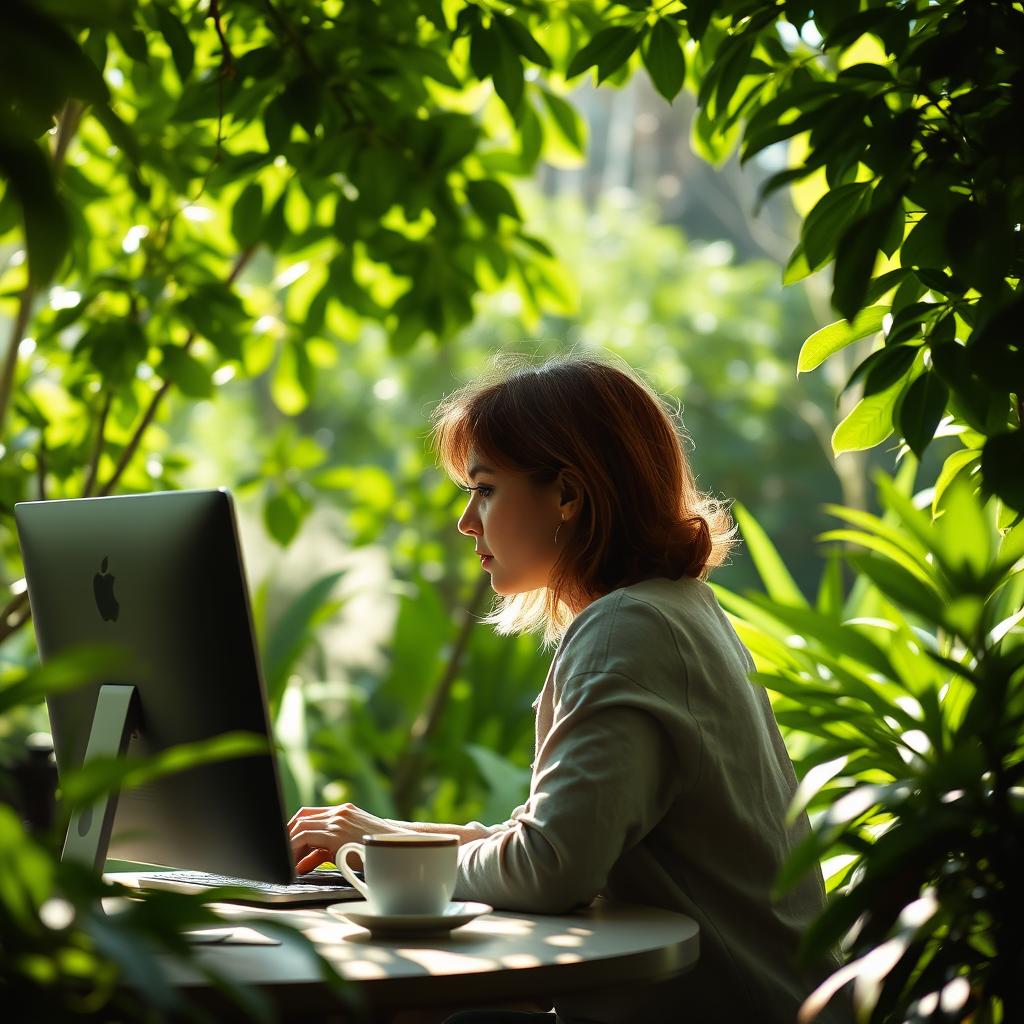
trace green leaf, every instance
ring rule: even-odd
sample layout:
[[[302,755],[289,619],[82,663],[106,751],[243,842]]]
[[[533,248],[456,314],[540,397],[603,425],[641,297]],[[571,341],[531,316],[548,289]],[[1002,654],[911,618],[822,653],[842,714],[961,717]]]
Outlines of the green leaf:
[[[642,58],[653,83],[662,96],[671,102],[681,89],[685,78],[685,57],[676,31],[666,19],[660,18],[652,27],[645,46],[642,50]]]
[[[210,398],[214,390],[209,370],[197,359],[180,346],[171,345],[163,348],[159,372],[162,377],[176,385],[185,396],[197,398]]]
[[[261,230],[261,238],[271,250],[277,250],[282,246],[290,230],[285,211],[288,195],[288,188],[285,187],[269,210],[264,220]]]
[[[573,57],[566,72],[566,78],[570,79],[594,66],[598,67],[598,82],[602,81],[626,62],[639,45],[643,33],[630,26],[621,25],[602,29]]]
[[[975,578],[980,578],[987,568],[993,554],[996,538],[994,522],[986,514],[971,482],[961,475],[951,482],[946,489],[941,511],[934,523],[934,551],[954,573],[965,571]]]
[[[192,287],[190,294],[178,304],[178,311],[196,333],[209,341],[225,358],[238,359],[242,357],[242,335],[249,322],[249,317],[237,293],[225,283],[218,281],[206,281]]]
[[[68,692],[87,684],[114,677],[129,670],[130,666],[123,649],[116,647],[90,646],[82,647],[49,657],[46,663],[35,667],[27,675],[4,683],[0,688],[0,714],[6,714],[15,709],[39,706],[46,697]]]
[[[52,279],[64,258],[71,240],[71,224],[65,205],[55,190],[49,160],[34,142],[12,139],[0,131],[0,174],[6,179],[22,210],[29,267],[30,280],[36,288],[44,286]]]
[[[842,390],[844,394],[858,381],[863,379],[863,395],[867,396],[882,391],[908,375],[911,371],[916,361],[919,348],[912,345],[903,344],[884,347],[870,354],[860,365],[855,368]]]
[[[836,551],[832,550],[828,554],[827,561],[821,576],[815,603],[816,610],[821,613],[837,619],[841,616],[844,603],[844,590],[841,559]]]
[[[504,35],[513,48],[526,59],[545,68],[549,68],[553,65],[548,54],[537,42],[526,27],[513,17],[496,12],[493,16],[493,22]]]
[[[87,352],[92,364],[109,385],[127,385],[134,377],[138,366],[146,356],[147,348],[145,335],[139,324],[131,320],[120,319],[116,320],[100,320],[93,323],[79,339],[75,352]]]
[[[811,269],[801,243],[797,243],[783,271],[782,282],[785,287],[794,284],[810,275]]]
[[[214,737],[176,746],[147,758],[123,757],[98,758],[61,775],[61,797],[69,809],[74,809],[88,804],[114,789],[124,790],[133,789],[169,775],[200,765],[246,757],[265,755],[269,753],[266,738],[255,733],[229,732]]]
[[[499,60],[502,46],[502,41],[496,29],[492,26],[485,26],[480,22],[476,22],[471,30],[470,45],[470,64],[474,73],[479,80],[483,81],[492,76]]]
[[[159,29],[171,51],[173,61],[180,80],[183,84],[190,74],[194,64],[194,46],[189,34],[175,13],[168,7],[161,4],[155,4],[155,14]]]
[[[822,645],[832,657],[849,657],[889,679],[898,678],[887,655],[872,639],[851,625],[840,623],[809,608],[783,605],[757,593],[751,593],[748,600],[772,617],[787,626],[795,633]]]
[[[116,113],[107,103],[93,105],[93,113],[96,118],[103,126],[112,141],[128,158],[137,169],[142,164],[144,159],[141,146],[134,132]],[[143,185],[141,189],[133,182],[133,187],[137,194],[144,198],[148,197],[148,188]]]
[[[869,578],[883,594],[895,603],[919,615],[930,625],[938,625],[944,622],[944,610],[943,599],[937,590],[901,566],[887,559],[864,553],[850,553],[845,557],[855,571]]]
[[[795,606],[807,606],[807,601],[789,572],[777,550],[761,526],[742,504],[735,502],[732,509],[752,558],[767,592],[776,601]]]
[[[935,432],[944,413],[949,395],[948,389],[935,373],[925,371],[911,382],[904,396],[898,412],[898,425],[901,433],[914,454],[920,459],[928,445],[935,436]]]
[[[258,242],[261,232],[264,199],[262,186],[257,182],[252,182],[242,192],[232,208],[232,232],[242,248],[248,248]]]
[[[694,152],[714,166],[719,167],[732,155],[741,135],[741,125],[737,122],[724,132],[720,131],[717,122],[710,117],[706,107],[701,107],[691,120],[690,141]]]
[[[517,51],[501,36],[496,35],[499,45],[496,63],[492,75],[495,91],[505,104],[511,114],[515,117],[522,102],[524,87],[524,73],[521,59]]]
[[[883,555],[901,566],[924,583],[931,584],[933,573],[929,571],[929,566],[909,555],[903,546],[875,533],[849,529],[833,529],[819,534],[817,539],[822,542],[834,541],[858,545]]]
[[[263,512],[264,525],[272,538],[283,547],[288,546],[295,537],[310,508],[309,502],[290,487],[281,487],[275,489],[264,505]]]
[[[521,216],[512,195],[504,185],[492,179],[469,180],[466,184],[467,198],[475,211],[483,220],[493,228],[497,228],[500,216],[504,215],[520,221]]]
[[[879,252],[885,241],[896,213],[902,214],[902,208],[894,201],[885,201],[848,227],[841,237],[836,249],[832,305],[846,319],[852,321],[859,314],[871,281],[873,271]]]
[[[870,185],[863,181],[842,185],[827,192],[809,212],[801,229],[801,240],[809,267],[813,271],[825,265],[832,257],[838,240],[847,224],[859,214],[870,197]]]
[[[815,368],[831,355],[857,340],[875,333],[881,330],[883,319],[889,310],[888,306],[877,305],[860,311],[851,323],[845,320],[837,321],[822,328],[807,338],[800,350],[798,361],[798,373],[806,372]]]
[[[524,803],[529,793],[531,771],[515,764],[494,751],[480,745],[470,743],[465,748],[488,788],[488,799],[481,813],[482,820],[495,821],[502,820],[508,816],[510,809]]]
[[[893,430],[893,410],[903,387],[901,379],[884,391],[862,398],[834,430],[832,437],[832,446],[835,456],[845,452],[872,448],[890,436]]]
[[[585,151],[586,129],[585,124],[576,109],[567,101],[546,89],[541,89],[541,95],[561,134],[570,145],[581,154]]]
[[[933,518],[937,515],[942,502],[943,495],[953,479],[981,462],[981,451],[977,449],[967,448],[952,453],[946,459],[935,483],[932,504],[932,512]]]
[[[303,651],[314,637],[316,628],[330,615],[334,614],[340,605],[330,598],[337,583],[344,575],[345,571],[335,571],[322,576],[300,592],[289,604],[285,611],[269,629],[263,653],[264,675],[268,699],[272,707],[276,707],[290,675]],[[282,517],[280,534],[291,540],[293,519],[286,511]]]

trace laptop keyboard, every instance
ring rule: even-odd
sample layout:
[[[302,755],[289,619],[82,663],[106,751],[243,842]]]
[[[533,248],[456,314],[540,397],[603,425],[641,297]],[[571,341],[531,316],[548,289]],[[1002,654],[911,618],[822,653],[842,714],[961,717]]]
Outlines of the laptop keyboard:
[[[140,882],[172,883],[184,887],[240,886],[270,896],[329,896],[334,890],[354,892],[354,888],[338,870],[315,871],[298,876],[296,882],[288,884],[269,883],[245,878],[227,876],[199,871],[176,870],[138,876]]]

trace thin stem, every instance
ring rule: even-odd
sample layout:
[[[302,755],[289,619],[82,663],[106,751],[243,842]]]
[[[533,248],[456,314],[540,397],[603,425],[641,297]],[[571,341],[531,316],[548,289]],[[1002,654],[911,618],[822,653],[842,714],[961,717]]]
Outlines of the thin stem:
[[[47,456],[47,452],[45,440],[45,433],[41,431],[39,450],[37,454],[37,474],[38,498],[41,502],[47,500],[46,476],[48,469]]]
[[[213,20],[216,32],[221,44],[221,73],[230,77],[235,77],[236,71],[233,55],[225,35],[221,21],[221,14],[218,0],[210,0],[208,10],[208,17]]]
[[[112,402],[112,393],[108,391],[105,396],[97,424],[96,434],[91,455],[87,477],[83,489],[83,496],[87,497],[93,494],[96,485],[99,464],[105,441],[105,428]]]
[[[11,331],[0,374],[0,437],[4,434],[5,422],[16,372],[19,347],[30,319],[36,291],[32,283],[26,285],[21,294],[17,313]]]
[[[15,596],[0,612],[0,643],[19,629],[31,618],[31,609],[24,608],[28,603],[28,595],[26,590]],[[24,609],[24,614],[20,614]]]
[[[419,779],[426,744],[435,732],[443,716],[451,691],[462,665],[472,629],[476,623],[479,610],[490,587],[490,577],[482,573],[474,590],[447,663],[427,706],[413,723],[408,742],[397,763],[394,775],[393,795],[398,817],[402,818],[410,812],[416,786]]]
[[[136,429],[120,456],[112,475],[100,489],[99,494],[104,497],[109,494],[117,484],[134,456],[146,431],[152,422],[165,396],[171,387],[171,381],[165,380],[154,394]],[[249,246],[239,254],[226,280],[229,286],[234,283],[255,252],[255,246]],[[181,348],[182,352],[187,352],[195,340],[195,331],[190,331]]]
[[[198,192],[189,202],[193,205],[204,195],[211,175],[221,160],[224,137],[223,131],[224,111],[224,78],[235,78],[237,73],[232,52],[227,41],[221,22],[218,0],[210,0],[207,16],[212,19],[221,45],[221,61],[217,76],[218,106],[215,152],[200,184]]]

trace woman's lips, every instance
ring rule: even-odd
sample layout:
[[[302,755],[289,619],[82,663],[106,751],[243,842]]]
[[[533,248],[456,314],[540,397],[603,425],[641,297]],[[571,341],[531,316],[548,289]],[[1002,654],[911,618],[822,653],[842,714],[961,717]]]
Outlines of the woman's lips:
[[[493,556],[489,555],[479,554],[482,568],[487,568],[493,559]]]

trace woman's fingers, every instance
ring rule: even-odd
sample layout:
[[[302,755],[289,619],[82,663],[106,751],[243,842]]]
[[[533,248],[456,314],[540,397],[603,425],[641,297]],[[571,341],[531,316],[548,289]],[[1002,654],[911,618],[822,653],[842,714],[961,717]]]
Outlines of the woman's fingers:
[[[366,812],[362,812],[350,802],[340,805],[321,807],[304,807],[299,809],[288,822],[288,827],[290,834],[305,823],[335,820],[342,823],[352,816],[361,814],[365,816]]]
[[[312,850],[333,850],[342,843],[328,830],[306,828],[292,836],[290,842],[293,855],[297,861]]]
[[[327,807],[302,807],[289,820],[288,830],[293,856],[299,864],[318,850],[327,851],[327,855],[316,863],[332,858],[334,852],[343,844],[350,841],[359,841],[364,834],[397,831],[392,824],[350,803]]]
[[[300,859],[296,865],[296,874],[303,874],[312,871],[321,864],[331,860],[333,856],[330,851],[323,849],[314,849]]]
[[[307,817],[319,816],[325,813],[337,809],[332,807],[302,807],[293,814],[288,823],[289,831],[296,824]]]

